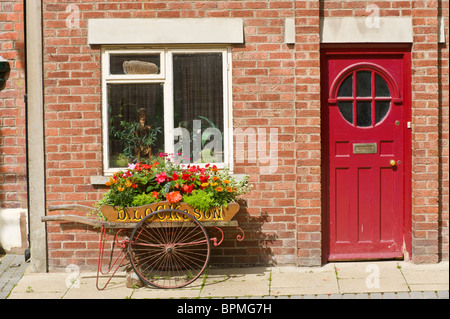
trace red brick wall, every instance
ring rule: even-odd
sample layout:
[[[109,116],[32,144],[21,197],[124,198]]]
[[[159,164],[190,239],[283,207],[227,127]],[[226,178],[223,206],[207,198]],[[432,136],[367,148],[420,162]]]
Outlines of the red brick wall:
[[[25,86],[24,38],[23,8],[22,1],[4,1],[0,2],[0,56],[9,62],[11,70],[5,88],[0,91],[0,209],[5,208],[27,208],[26,185],[26,148],[25,125],[25,106],[24,102]]]
[[[87,44],[87,19],[92,17],[95,8],[94,4],[79,1],[74,8],[68,6],[76,3],[72,1],[44,1],[43,11],[44,57],[45,148],[46,158],[46,194],[48,204],[60,204],[77,203],[91,206],[101,197],[101,191],[92,186],[89,177],[102,175],[101,112],[101,75],[99,50],[93,50]],[[98,235],[95,231],[80,224],[60,227],[59,223],[48,223],[48,244],[49,268],[52,269],[74,263],[87,268],[93,268],[97,261]],[[78,11],[81,16],[80,23],[76,20]]]
[[[412,253],[413,261],[420,262],[437,262],[439,258],[439,247],[438,243],[439,231],[439,215],[443,213],[439,203],[440,186],[439,167],[440,160],[439,155],[439,90],[438,35],[438,1],[415,1],[412,6],[414,42],[412,49],[412,94],[413,138],[413,157],[412,162],[413,170],[412,179],[413,185],[412,196],[413,200],[412,233]]]
[[[438,45],[438,92],[439,98],[438,113],[440,118],[438,127],[439,139],[438,143],[439,151],[439,218],[438,222],[439,230],[439,251],[441,260],[449,260],[449,168],[449,103],[450,99],[449,94],[449,21],[449,1],[440,1],[438,4],[438,15],[441,17],[448,17],[444,20],[445,42]]]
[[[296,196],[297,261],[299,265],[312,266],[321,264],[322,252],[322,237],[321,230],[322,226],[321,191],[321,136],[320,71],[319,1],[295,1],[295,8],[296,41],[295,48],[295,109],[296,113],[294,132],[296,147]]]
[[[106,189],[92,185],[89,177],[102,175],[100,57],[99,48],[90,48],[87,43],[87,18],[136,18],[239,17],[244,19],[245,44],[233,46],[233,116],[235,128],[276,129],[278,133],[279,158],[276,173],[260,174],[262,163],[236,163],[234,172],[250,174],[255,189],[245,197],[248,206],[237,215],[247,238],[240,244],[231,239],[213,251],[216,262],[234,264],[296,263],[300,265],[320,265],[322,257],[322,242],[320,101],[319,16],[367,16],[365,9],[369,3],[378,5],[381,16],[413,16],[415,42],[412,49],[413,103],[413,246],[412,257],[416,262],[436,261],[440,255],[448,259],[448,80],[444,79],[448,72],[448,45],[437,45],[437,19],[439,11],[448,12],[448,8],[439,8],[436,1],[193,1],[109,1],[58,1],[44,0],[44,54],[46,174],[48,204],[76,203],[92,205]],[[50,271],[74,262],[85,268],[93,268],[97,261],[97,234],[87,227],[52,223],[48,227]],[[296,45],[284,44],[284,18],[296,17]],[[70,13],[65,10],[69,4],[76,4],[80,10],[80,25],[66,20]]]
[[[246,197],[248,206],[238,217],[246,234],[245,241],[237,244],[233,239],[214,250],[215,260],[220,263],[247,264],[258,264],[274,262],[296,263],[296,190],[299,186],[296,182],[295,113],[295,47],[284,44],[284,18],[293,16],[294,4],[290,1],[218,1],[190,2],[182,1],[99,3],[84,1],[77,4],[80,10],[80,28],[68,29],[66,23],[66,7],[74,2],[44,1],[44,45],[47,188],[48,204],[59,204],[71,202],[92,205],[105,190],[91,185],[89,177],[102,175],[101,115],[100,88],[100,57],[98,49],[91,49],[87,44],[87,18],[186,17],[241,17],[245,19],[244,30],[247,44],[233,46],[233,77],[234,121],[235,127],[277,129],[279,135],[280,157],[277,174],[259,175],[259,164],[244,163],[235,167],[235,173],[246,173],[251,175],[255,190]],[[49,254],[50,270],[74,262],[84,266],[93,266],[96,262],[96,247],[98,236],[84,226],[71,227],[68,231],[56,224],[49,224]],[[318,83],[318,31],[316,27],[315,46],[309,46],[307,36],[302,39],[307,50],[312,51],[310,59],[317,69],[312,75]],[[318,87],[309,89],[307,84],[299,107],[310,103],[308,94],[318,95]],[[310,64],[300,66],[306,73]],[[320,157],[317,152],[315,165],[321,165],[316,161]],[[321,195],[316,192],[314,199]],[[299,8],[306,6],[307,0]],[[315,22],[318,26],[317,12]],[[306,29],[307,34],[314,32]]]

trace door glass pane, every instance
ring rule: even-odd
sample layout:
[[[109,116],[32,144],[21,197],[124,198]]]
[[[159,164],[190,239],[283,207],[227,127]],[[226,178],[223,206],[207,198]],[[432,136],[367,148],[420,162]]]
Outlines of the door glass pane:
[[[353,124],[353,102],[351,101],[342,101],[338,102],[338,107],[341,114],[348,123]]]
[[[352,97],[353,95],[353,75],[349,75],[342,83],[339,89],[338,93],[338,97]]]
[[[371,112],[372,106],[371,108],[372,103],[370,102],[362,101],[358,101],[357,104],[357,126],[362,127],[368,127],[372,125],[372,110]]]
[[[196,54],[173,54],[174,108],[174,124],[176,129],[175,144],[175,155],[180,156],[177,160],[184,163],[213,163],[223,162],[223,151],[224,113],[223,66],[221,53],[200,53]],[[189,143],[185,143],[189,137]]]
[[[114,75],[131,74],[160,74],[160,53],[154,54],[110,54],[110,74]]]
[[[376,73],[375,80],[375,86],[376,96],[379,97],[390,97],[390,92],[388,87],[387,84],[384,79],[377,74]]]
[[[107,84],[108,112],[109,144],[109,167],[126,167],[128,163],[144,161],[151,155],[156,155],[164,149],[163,140],[164,142],[164,127],[163,86],[160,82],[150,84]]]
[[[360,71],[358,72],[357,73],[357,80],[356,84],[357,88],[357,96],[360,97],[367,97],[371,96],[371,72],[369,71]]]
[[[376,101],[375,106],[375,111],[376,123],[377,123],[384,119],[384,118],[388,112],[390,107],[390,101]]]

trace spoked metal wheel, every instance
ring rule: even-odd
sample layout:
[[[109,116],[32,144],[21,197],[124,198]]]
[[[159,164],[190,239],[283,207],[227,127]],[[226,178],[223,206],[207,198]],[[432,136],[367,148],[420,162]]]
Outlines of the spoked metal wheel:
[[[129,259],[134,270],[141,280],[145,283],[158,288],[177,288],[185,286],[193,282],[202,274],[208,263],[210,255],[210,240],[205,228],[191,215],[182,211],[174,209],[166,209],[152,213],[140,221],[133,230],[129,242]]]

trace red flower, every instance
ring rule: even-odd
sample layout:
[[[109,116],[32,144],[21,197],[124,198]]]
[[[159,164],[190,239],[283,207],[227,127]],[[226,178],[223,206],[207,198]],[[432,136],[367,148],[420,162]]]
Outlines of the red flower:
[[[179,174],[178,176],[177,172],[174,172],[172,176],[172,178],[174,181],[178,179],[179,178]]]
[[[189,171],[193,173],[197,173],[198,169],[198,168],[199,167],[194,165],[190,167],[189,170]]]
[[[200,175],[199,177],[200,181],[202,184],[208,182],[209,177],[208,175],[204,176],[206,175]]]
[[[182,180],[187,181],[188,181],[191,175],[191,174],[182,173]]]
[[[158,199],[159,193],[155,191],[153,191],[152,194],[153,197],[157,199]]]
[[[171,203],[176,203],[182,200],[182,196],[179,191],[174,191],[167,194],[166,193],[166,197],[170,204]]]
[[[182,187],[182,191],[185,193],[191,193],[193,190],[195,186],[192,184],[193,185],[188,185],[184,184]]]

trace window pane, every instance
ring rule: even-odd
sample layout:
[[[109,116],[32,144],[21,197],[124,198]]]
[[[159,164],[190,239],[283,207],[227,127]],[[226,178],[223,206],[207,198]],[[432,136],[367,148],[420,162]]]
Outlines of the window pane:
[[[390,101],[376,101],[375,108],[376,123],[377,123],[384,119],[384,118],[388,112],[390,107]]]
[[[109,167],[124,167],[130,162],[148,159],[150,154],[157,155],[160,151],[164,149],[164,127],[163,86],[160,82],[150,84],[107,84],[108,108],[109,146]]]
[[[353,95],[353,75],[350,75],[343,81],[339,89],[338,93],[338,97],[352,97]]]
[[[345,119],[351,124],[353,124],[353,102],[351,101],[341,101],[339,102],[338,103],[338,107],[340,112]]]
[[[376,96],[379,97],[390,97],[390,92],[388,87],[387,84],[384,79],[377,74],[376,73],[375,80],[375,84]]]
[[[357,72],[357,84],[356,82],[357,89],[357,96],[360,97],[366,97],[371,96],[371,72],[367,71],[359,71],[361,72]]]
[[[223,100],[224,96],[223,85],[223,66],[221,53],[203,53],[199,54],[173,54],[174,102],[174,127],[179,128],[175,132],[175,154],[180,156],[178,160],[184,163],[196,163],[223,162],[223,148],[224,110]]]
[[[372,111],[371,113],[372,106],[371,108],[372,103],[370,102],[357,102],[357,126],[362,127],[368,127],[372,125]]]
[[[125,74],[160,74],[160,54],[119,54],[121,55],[114,54],[110,54],[110,74],[116,75]]]

